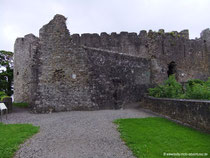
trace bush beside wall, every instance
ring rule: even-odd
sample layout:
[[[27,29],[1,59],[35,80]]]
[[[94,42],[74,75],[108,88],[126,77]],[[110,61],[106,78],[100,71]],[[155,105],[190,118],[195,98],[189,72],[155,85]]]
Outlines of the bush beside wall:
[[[197,79],[190,80],[187,82],[185,86],[183,86],[178,82],[176,80],[174,75],[171,75],[168,80],[165,81],[164,84],[160,85],[158,85],[154,88],[150,88],[149,91],[149,96],[152,96],[158,98],[171,98],[188,99],[195,99],[210,100],[210,78],[206,81],[204,81]]]

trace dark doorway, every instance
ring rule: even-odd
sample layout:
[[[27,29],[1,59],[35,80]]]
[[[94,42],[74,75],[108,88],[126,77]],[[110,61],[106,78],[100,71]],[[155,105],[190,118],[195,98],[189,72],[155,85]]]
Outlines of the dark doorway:
[[[113,100],[114,98],[114,104],[113,108],[115,109],[119,109],[122,103],[122,95],[121,97],[122,93],[121,95],[122,91],[121,93],[122,80],[119,79],[119,78],[116,78],[112,79],[112,80],[114,87]]]
[[[167,70],[168,77],[171,75],[176,74],[176,63],[173,61],[169,63],[168,66],[168,72]]]

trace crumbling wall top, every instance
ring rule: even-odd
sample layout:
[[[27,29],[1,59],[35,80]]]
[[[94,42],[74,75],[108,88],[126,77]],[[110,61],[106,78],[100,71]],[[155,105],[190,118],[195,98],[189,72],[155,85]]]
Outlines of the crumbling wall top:
[[[66,36],[70,36],[69,30],[67,29],[66,22],[67,18],[62,15],[56,14],[52,20],[47,24],[42,27],[39,31],[39,35],[40,39],[44,37],[46,33],[47,34],[51,34],[50,35],[54,34],[54,36],[60,35],[62,34]]]
[[[203,30],[200,35],[202,37],[200,38],[205,38],[210,37],[210,29],[208,28],[204,30]]]

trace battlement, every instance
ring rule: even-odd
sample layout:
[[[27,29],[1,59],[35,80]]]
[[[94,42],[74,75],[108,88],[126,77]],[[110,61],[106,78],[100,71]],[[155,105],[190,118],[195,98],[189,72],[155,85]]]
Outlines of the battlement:
[[[147,31],[143,30],[139,32],[139,34],[132,32],[120,32],[118,35],[115,31],[110,34],[103,32],[100,35],[96,33],[91,34],[87,33],[79,35],[80,34],[74,34],[70,36],[72,41],[73,45],[78,46],[85,46],[95,48],[100,48],[106,50],[110,50],[114,52],[123,53],[124,53],[135,56],[145,58],[149,58],[154,55],[151,51],[151,49],[155,43],[160,47],[169,47],[169,45],[174,45],[174,46],[178,45],[182,45],[178,47],[185,47],[185,45],[191,45],[187,43],[193,43],[194,41],[199,41],[200,39],[193,40],[189,39],[189,32],[188,30],[184,30],[179,32],[175,31],[171,32],[166,32],[162,29],[161,29],[157,32],[151,30],[147,32]],[[162,55],[167,55],[167,51],[164,51],[165,48],[162,48]],[[184,51],[180,52],[180,51],[177,53],[181,53],[183,57]],[[165,43],[171,43],[166,46],[165,45]],[[160,50],[159,53],[161,52]],[[196,42],[195,43],[196,46]]]
[[[180,32],[175,31],[171,32],[167,32],[165,33],[163,29],[161,29],[157,32],[151,31],[151,30],[148,32],[144,30],[140,31],[140,33],[138,34],[134,32],[120,32],[118,35],[115,31],[110,34],[106,33],[107,32],[102,32],[100,35],[96,33],[91,34],[87,33],[79,35],[80,34],[75,34],[71,35],[72,42],[76,45],[78,46],[82,45],[92,47],[110,49],[110,48],[114,50],[115,51],[124,51],[119,48],[124,46],[123,45],[127,47],[134,45],[138,47],[140,45],[145,42],[150,40],[161,39],[165,38],[166,39],[172,39],[170,40],[177,39],[184,40],[189,40],[189,32],[188,30],[184,30]],[[136,55],[138,54],[133,54]]]
[[[140,31],[140,33],[138,34],[134,32],[121,32],[118,34],[115,32],[111,32],[113,33],[109,34],[105,32],[100,33],[100,35],[96,33],[90,34],[91,33],[87,33],[81,34],[81,37],[79,34],[75,34],[71,35],[71,37],[74,43],[77,44],[84,44],[84,46],[87,42],[88,44],[88,40],[98,41],[102,41],[102,43],[104,39],[108,40],[112,40],[114,39],[119,40],[122,38],[127,38],[131,40],[140,40],[144,38],[152,38],[160,36],[167,37],[165,36],[170,36],[174,38],[182,38],[189,39],[189,32],[188,30],[184,30],[179,32],[175,31],[170,32],[166,32],[162,29],[161,29],[157,32],[150,30],[148,32],[145,30]]]

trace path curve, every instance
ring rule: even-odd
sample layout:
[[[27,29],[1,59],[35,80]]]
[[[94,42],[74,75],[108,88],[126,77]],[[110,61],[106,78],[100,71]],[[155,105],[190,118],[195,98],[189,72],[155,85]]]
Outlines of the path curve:
[[[134,158],[131,152],[120,138],[119,131],[118,133],[116,129],[116,125],[111,122],[114,120],[120,118],[133,118],[155,116],[140,110],[130,109],[124,110],[111,110],[89,111],[80,111],[64,112],[48,114],[32,114],[26,111],[21,111],[10,114],[7,121],[3,121],[6,123],[31,123],[34,125],[40,126],[40,132],[22,144],[20,150],[16,153],[14,158]]]

